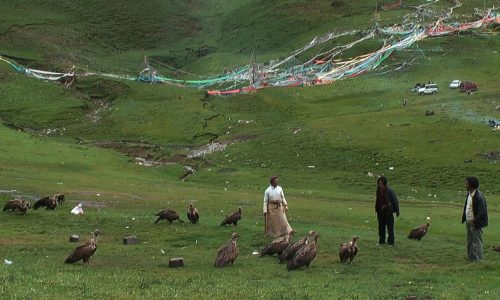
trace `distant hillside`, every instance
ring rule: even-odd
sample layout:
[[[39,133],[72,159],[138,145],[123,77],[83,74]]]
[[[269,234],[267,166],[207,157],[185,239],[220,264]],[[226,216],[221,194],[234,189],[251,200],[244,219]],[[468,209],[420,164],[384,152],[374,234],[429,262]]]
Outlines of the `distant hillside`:
[[[143,56],[148,55],[177,68],[187,68],[191,65],[195,66],[197,71],[212,71],[225,65],[230,67],[247,62],[254,51],[267,60],[285,54],[311,40],[314,36],[341,29],[366,29],[374,25],[372,16],[376,8],[375,1],[221,1],[149,1],[145,3],[132,1],[85,1],[72,2],[56,0],[52,1],[5,1],[0,16],[0,54],[17,58],[31,66],[39,65],[67,68],[72,65],[93,70],[130,71],[140,68]],[[384,22],[397,22],[397,16],[390,12],[382,12]]]
[[[495,26],[482,29],[429,38],[394,52],[375,69],[358,77],[319,87],[277,88],[235,97],[208,97],[204,90],[179,88],[171,85],[155,85],[95,76],[79,78],[70,88],[22,76],[5,64],[0,64],[0,119],[9,127],[45,137],[114,149],[127,155],[157,162],[164,166],[172,163],[192,167],[197,172],[188,180],[219,185],[226,173],[209,173],[210,168],[240,172],[238,185],[252,184],[258,174],[281,172],[287,174],[291,182],[308,185],[302,178],[304,172],[324,176],[317,183],[327,190],[333,181],[336,186],[349,185],[352,190],[369,189],[372,179],[366,174],[384,174],[388,170],[407,184],[407,192],[420,185],[433,190],[445,186],[449,194],[456,190],[455,176],[464,177],[464,161],[478,160],[466,168],[488,175],[497,160],[498,136],[492,136],[487,126],[488,119],[500,117],[496,109],[499,88],[497,79],[500,43]],[[352,36],[335,39],[305,52],[295,59],[300,61],[362,37],[376,25],[387,26],[415,20],[434,22],[455,7],[450,21],[464,22],[477,20],[481,11],[495,4],[482,1],[468,1],[459,6],[453,1],[403,1],[403,7],[383,10],[381,4],[396,3],[389,1],[229,1],[149,1],[145,4],[131,1],[89,1],[69,2],[65,1],[7,2],[0,14],[0,54],[28,67],[64,71],[74,65],[78,72],[96,71],[135,76],[142,69],[144,56],[148,57],[161,74],[196,79],[249,63],[253,56],[260,63],[284,57],[307,44],[315,37],[331,32],[361,30]],[[375,51],[390,41],[390,35],[378,35],[340,53],[339,58],[350,59]],[[475,80],[481,89],[474,95],[461,94],[446,87],[454,79]],[[437,95],[420,96],[410,91],[416,82],[435,81],[441,88]],[[221,143],[226,150],[195,158],[192,152],[213,141]],[[480,146],[463,144],[472,131],[485,140]],[[434,118],[422,118],[426,110],[438,112]],[[409,102],[408,109],[402,109],[403,98]],[[426,5],[416,15],[416,5]]]

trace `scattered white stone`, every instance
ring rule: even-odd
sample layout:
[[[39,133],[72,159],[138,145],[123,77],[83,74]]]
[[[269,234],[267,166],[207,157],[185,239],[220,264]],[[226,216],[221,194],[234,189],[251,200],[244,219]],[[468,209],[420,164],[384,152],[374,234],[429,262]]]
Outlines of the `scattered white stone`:
[[[315,166],[313,165],[309,165],[308,168],[315,168]]]
[[[131,227],[127,226],[124,228],[128,229]]]
[[[196,150],[190,151],[192,152],[186,156],[189,158],[194,158],[207,155],[217,151],[222,151],[226,148],[227,144],[222,144],[217,142],[213,142],[213,143],[208,144]]]
[[[5,266],[6,265],[10,265],[14,262],[13,261],[6,259],[4,261]]]
[[[429,217],[427,217],[426,220],[431,220],[431,218]]]
[[[100,196],[102,194],[98,193],[97,192],[96,196]]]
[[[368,172],[367,175],[368,177],[372,177],[375,175],[371,172]]]
[[[393,170],[395,168],[393,167],[389,167],[389,170]]]
[[[132,220],[135,220],[135,217],[133,217]]]
[[[258,251],[254,251],[253,250],[252,255],[257,255],[260,253]]]
[[[433,195],[429,193],[428,196],[429,197],[431,197]]]
[[[295,134],[301,131],[301,128],[299,128],[295,130],[294,129],[293,134]]]
[[[165,251],[164,250],[160,250],[162,254],[165,254]]]

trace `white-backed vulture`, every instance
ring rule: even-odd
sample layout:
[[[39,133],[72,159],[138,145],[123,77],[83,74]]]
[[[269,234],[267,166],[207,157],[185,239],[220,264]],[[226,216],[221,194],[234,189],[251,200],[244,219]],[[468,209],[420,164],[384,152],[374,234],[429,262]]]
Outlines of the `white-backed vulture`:
[[[295,232],[296,231],[292,230],[287,234],[282,236],[275,239],[270,243],[262,248],[260,252],[260,257],[264,257],[266,255],[272,255],[276,254],[281,255],[286,248],[290,245],[290,241],[291,237]]]
[[[353,236],[351,241],[350,241],[346,243],[340,244],[339,251],[339,256],[341,263],[346,263],[349,259],[349,263],[353,264],[352,263],[354,259],[358,252],[357,241],[360,238],[357,236]]]
[[[304,266],[308,268],[310,264],[317,254],[317,240],[320,234],[314,233],[308,237],[306,244],[298,250],[292,259],[288,261],[287,267],[288,271],[294,270]]]
[[[422,225],[418,228],[412,229],[409,234],[408,237],[410,239],[421,240],[426,234],[430,225],[430,223],[427,223]]]
[[[41,207],[45,207],[47,209],[53,210],[55,209],[57,205],[56,198],[46,196],[35,202],[33,206],[33,209],[36,210]]]
[[[291,260],[299,249],[305,245],[309,236],[311,236],[316,233],[314,231],[310,231],[300,239],[294,243],[289,245],[279,256],[278,259],[279,259],[279,263],[283,263],[285,261]]]
[[[86,243],[79,246],[75,248],[73,252],[65,259],[64,263],[67,264],[78,262],[78,261],[83,260],[83,263],[88,264],[90,263],[90,259],[94,254],[96,252],[98,235],[100,234],[100,230],[95,230],[93,233],[93,237],[88,241]]]
[[[192,203],[191,203],[187,212],[187,217],[190,221],[192,224],[196,224],[198,222],[199,218],[199,213],[197,209],[197,208],[194,207]]]
[[[226,226],[224,225],[232,224],[236,226],[238,221],[241,220],[242,214],[242,210],[240,206],[238,209],[238,210],[227,216],[226,217],[221,223],[221,226]]]
[[[239,238],[239,234],[235,232],[233,233],[232,234],[231,239],[227,244],[220,247],[217,252],[217,256],[215,260],[214,265],[216,267],[222,267],[232,265],[238,256],[239,252],[237,245],[237,239]]]
[[[55,199],[56,199],[56,200],[59,205],[63,205],[65,201],[65,195],[63,194],[56,194],[52,197]]]
[[[10,209],[12,211],[18,210],[19,214],[26,214],[27,209],[31,208],[31,203],[22,199],[18,198],[16,198],[16,199],[8,201],[5,205],[3,209],[3,211],[9,210]]]
[[[158,219],[154,222],[155,224],[159,222],[161,220],[166,220],[171,224],[172,224],[174,220],[178,220],[179,222],[184,223],[184,221],[180,219],[179,214],[173,210],[169,208],[164,210],[163,210],[155,214],[155,216],[158,216]]]

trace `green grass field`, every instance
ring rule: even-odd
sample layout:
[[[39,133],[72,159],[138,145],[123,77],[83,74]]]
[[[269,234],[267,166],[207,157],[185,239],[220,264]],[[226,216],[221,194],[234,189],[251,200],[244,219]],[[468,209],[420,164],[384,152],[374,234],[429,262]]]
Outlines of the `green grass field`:
[[[488,126],[488,119],[500,120],[500,89],[498,73],[500,41],[497,28],[490,27],[465,33],[427,39],[395,53],[377,69],[357,77],[322,86],[264,89],[258,92],[225,97],[206,96],[203,90],[106,78],[97,76],[80,78],[70,87],[24,76],[0,61],[0,204],[19,196],[33,202],[43,196],[65,193],[67,202],[53,211],[29,210],[26,215],[0,212],[0,298],[5,299],[65,299],[70,298],[121,299],[145,298],[216,299],[404,299],[413,295],[419,299],[497,299],[499,280],[500,255],[489,248],[500,243],[498,220],[500,216],[500,135]],[[28,67],[62,72],[74,65],[79,72],[92,71],[134,76],[142,69],[144,55],[159,63],[159,73],[174,77],[173,68],[195,74],[207,76],[248,64],[254,52],[259,63],[281,58],[327,32],[371,29],[376,18],[382,26],[398,23],[424,1],[404,1],[403,9],[374,11],[378,1],[321,1],[317,0],[253,1],[244,0],[110,2],[0,1],[0,55]],[[271,240],[263,237],[262,198],[270,176],[278,174],[290,207],[288,217],[299,238],[310,230],[319,232],[318,255],[309,268],[289,272],[273,258],[251,255]],[[466,227],[460,223],[465,196],[464,179],[470,175],[477,176],[488,203],[490,224],[484,231],[484,260],[476,265],[466,262]],[[374,210],[376,178],[384,174],[400,199],[401,215],[396,221],[396,246],[377,247],[377,222]],[[90,265],[64,265],[64,259],[77,246],[67,240],[74,233],[86,240],[97,227],[102,233]],[[240,255],[232,268],[213,268],[217,248],[228,241],[233,231],[238,231]],[[190,202],[201,212],[200,224],[154,223],[156,211],[173,207],[184,220]],[[474,8],[499,7],[496,1],[466,1],[453,13],[457,21],[475,21]],[[358,234],[360,252],[352,265],[343,266],[338,259],[338,246]],[[377,37],[344,53],[351,58],[380,48],[384,39]],[[480,89],[471,95],[447,88],[453,79],[474,80]],[[440,88],[439,94],[422,96],[410,91],[416,82],[436,81]],[[420,242],[406,239],[410,230],[425,222],[428,216],[433,221],[427,236]],[[243,218],[237,227],[220,227],[223,217],[242,206]],[[221,151],[192,156],[213,140],[226,147]],[[429,6],[437,14],[452,5],[450,1],[437,1]],[[185,268],[168,268],[169,258],[184,257]],[[68,212],[79,202],[84,202],[85,216],[74,216]],[[122,238],[131,235],[139,236],[140,244],[124,246]],[[350,41],[346,38],[329,42],[324,48]],[[312,56],[323,49],[311,49],[302,56]],[[412,61],[408,67],[396,71],[395,66]]]

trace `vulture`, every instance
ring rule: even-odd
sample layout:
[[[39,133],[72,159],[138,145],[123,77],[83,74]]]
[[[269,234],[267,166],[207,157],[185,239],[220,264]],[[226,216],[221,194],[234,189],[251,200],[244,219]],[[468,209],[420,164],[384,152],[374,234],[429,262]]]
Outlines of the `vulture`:
[[[235,232],[233,233],[232,234],[231,239],[227,244],[220,247],[217,252],[217,256],[215,260],[214,265],[216,267],[222,267],[232,265],[238,256],[239,252],[237,245],[237,239],[239,238],[239,234]]]
[[[351,241],[350,241],[346,243],[340,244],[339,253],[339,257],[341,262],[343,263],[347,263],[348,259],[351,265],[353,261],[358,252],[357,241],[360,238],[357,236],[353,236]]]
[[[304,266],[308,268],[310,264],[317,254],[317,245],[316,247],[317,241],[319,234],[315,233],[308,235],[306,244],[297,251],[293,258],[288,261],[287,267],[288,271],[294,270]]]
[[[93,237],[88,241],[86,243],[79,246],[65,259],[64,263],[67,264],[78,262],[78,261],[83,260],[83,264],[84,263],[88,265],[90,263],[90,259],[92,255],[96,252],[97,247],[96,242],[97,244],[97,238],[101,231],[97,230],[96,229],[93,233]]]
[[[409,239],[421,240],[426,234],[430,225],[430,223],[429,223],[422,225],[418,228],[416,228],[410,231],[410,233],[408,236]]]
[[[52,197],[55,198],[57,202],[59,205],[63,205],[65,201],[65,195],[63,194],[56,194]]]
[[[292,230],[287,234],[282,236],[275,239],[269,244],[263,247],[260,252],[260,257],[264,257],[266,255],[272,255],[276,254],[281,255],[286,248],[290,245],[290,240],[291,236],[296,232]]]
[[[299,249],[305,245],[307,241],[308,235],[312,235],[316,232],[312,231],[308,231],[310,232],[301,238],[301,239],[294,243],[289,245],[279,256],[279,263],[283,263],[285,261],[291,260]]]
[[[19,214],[26,214],[27,209],[31,208],[31,203],[22,199],[18,198],[16,198],[16,199],[8,201],[5,205],[3,209],[3,211],[9,210],[10,209],[12,211],[18,210],[19,212]]]
[[[199,218],[199,213],[197,209],[191,203],[187,212],[187,217],[190,221],[192,224],[196,224],[198,222]]]
[[[221,223],[221,226],[224,226],[230,224],[237,225],[237,222],[242,219],[241,218],[242,210],[240,206],[238,209],[238,210],[227,216],[226,217]]]
[[[36,210],[41,207],[46,207],[44,208],[49,209],[54,210],[57,205],[56,198],[51,198],[47,196],[35,202],[33,206],[33,209]]]
[[[179,218],[179,214],[173,210],[169,208],[165,210],[163,210],[155,214],[155,216],[158,216],[158,219],[154,222],[155,224],[164,219],[168,221],[171,225],[172,224],[174,220],[178,220],[179,222],[184,223],[184,221]]]

